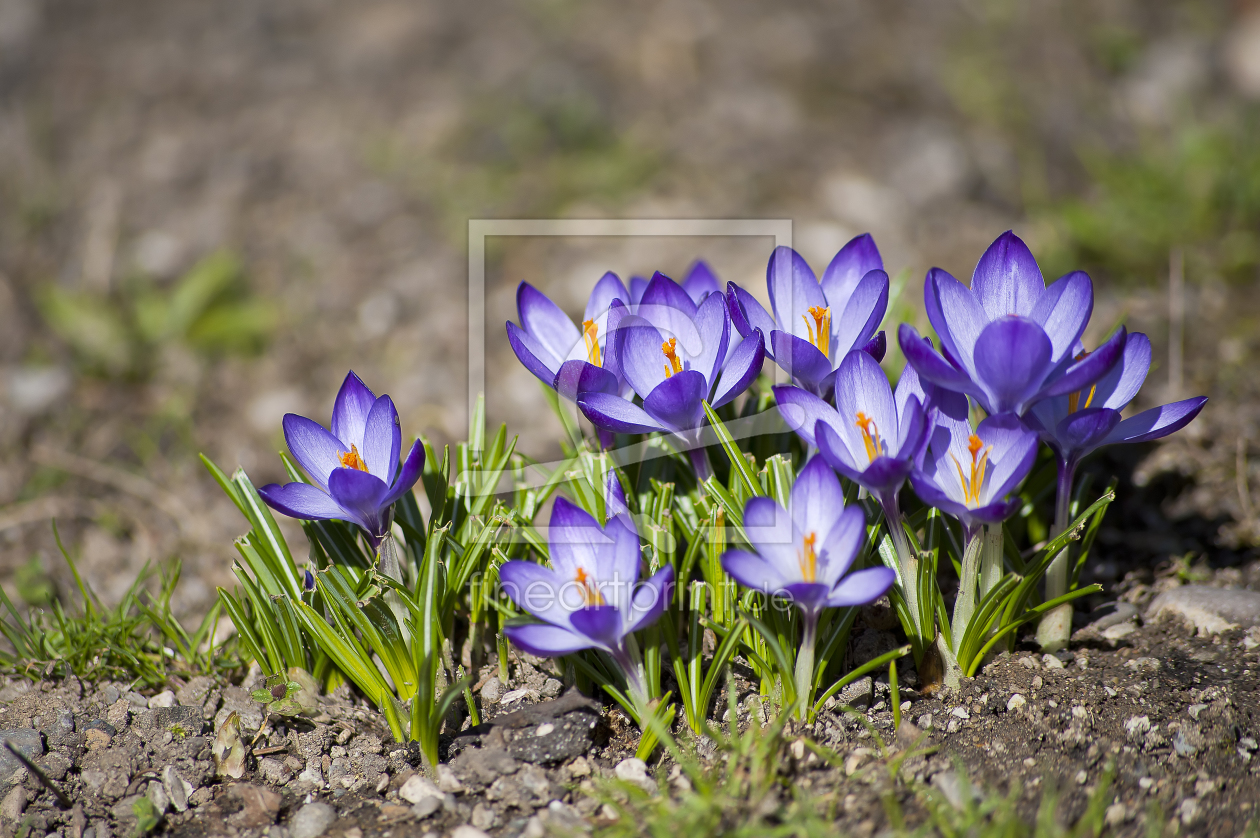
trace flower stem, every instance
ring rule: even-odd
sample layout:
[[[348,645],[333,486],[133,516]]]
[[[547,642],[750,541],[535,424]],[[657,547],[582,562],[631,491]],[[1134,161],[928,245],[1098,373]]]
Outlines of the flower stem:
[[[981,600],[1000,582],[1004,572],[1004,549],[1003,526],[1001,522],[985,526],[981,551],[980,589],[979,596]]]
[[[811,708],[818,612],[810,610],[802,610],[803,631],[800,647],[797,654],[795,669],[795,687],[797,703],[797,717],[803,721],[807,720]]]
[[[933,625],[924,626],[920,606],[920,593],[918,589],[919,561],[907,538],[896,492],[879,497],[885,516],[887,527],[897,554],[901,584],[901,593],[910,614],[911,625],[904,626],[912,642],[916,664],[920,661],[934,634]]]
[[[701,483],[708,479],[712,474],[712,469],[709,460],[706,447],[696,447],[688,449],[688,455],[695,472],[697,482]]]
[[[967,543],[962,560],[958,591],[954,607],[951,636],[956,648],[952,651],[957,652],[957,648],[961,641],[975,611],[977,586],[980,580],[980,558],[982,549],[984,526],[980,525],[967,533]]]
[[[1070,638],[1073,607],[1071,603],[1066,603],[1046,613],[1038,624],[1037,639],[1043,651],[1052,652],[1067,647]],[[1051,534],[1052,538],[1062,533],[1070,524],[1070,504],[1076,461],[1059,459],[1055,519]],[[1045,600],[1049,601],[1068,593],[1070,546],[1065,546],[1053,559],[1047,571],[1045,581]]]

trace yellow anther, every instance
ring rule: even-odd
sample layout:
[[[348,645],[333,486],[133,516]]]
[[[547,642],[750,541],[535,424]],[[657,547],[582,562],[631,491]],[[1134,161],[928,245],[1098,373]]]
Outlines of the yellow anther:
[[[816,347],[824,356],[829,356],[831,309],[827,307],[815,306],[808,308],[809,316],[801,315],[806,322],[810,343]]]
[[[677,341],[675,337],[670,339],[662,343],[662,350],[669,363],[664,366],[666,377],[671,377],[673,373],[683,372],[683,367],[681,361],[677,358],[676,349]]]
[[[583,322],[583,334],[588,356],[588,362],[597,367],[602,367],[602,362],[601,353],[598,341],[598,326],[594,320],[587,320]]]
[[[816,533],[811,532],[803,538],[803,550],[799,562],[803,580],[811,583],[815,581],[817,572]]]
[[[1069,413],[1074,413],[1081,409],[1088,408],[1096,392],[1096,384],[1091,387],[1088,395],[1083,406],[1080,402],[1081,391],[1076,391],[1069,394],[1068,399]],[[1087,357],[1090,353],[1087,351],[1083,351],[1074,357],[1074,361],[1079,361]]]
[[[576,571],[575,581],[582,591],[584,602],[586,606],[597,606],[604,605],[605,601],[594,580],[588,577],[584,569],[580,567]]]
[[[968,449],[971,456],[970,479],[966,476],[958,459],[951,452],[951,456],[956,466],[964,496],[964,503],[970,506],[979,505],[979,498],[987,468],[988,455],[993,446],[985,446],[978,436],[971,434],[968,441]]]
[[[339,454],[339,461],[343,467],[351,468],[362,471],[367,472],[368,468],[358,451],[356,446],[352,444],[350,452]]]
[[[882,455],[882,444],[878,429],[872,418],[861,412],[857,412],[855,424],[861,431],[868,460],[872,462]]]

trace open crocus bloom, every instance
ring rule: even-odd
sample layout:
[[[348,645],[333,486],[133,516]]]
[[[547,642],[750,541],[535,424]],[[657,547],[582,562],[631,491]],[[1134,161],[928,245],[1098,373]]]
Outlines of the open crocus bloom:
[[[517,305],[521,326],[509,321],[506,325],[510,345],[523,365],[543,382],[571,401],[581,393],[591,390],[629,397],[631,393],[611,356],[609,335],[617,329],[617,320],[631,299],[629,293],[616,273],[608,272],[595,285],[588,300],[580,329],[552,300],[524,281],[518,286]],[[621,303],[621,307],[613,308],[614,301]]]
[[[674,577],[673,567],[668,565],[639,585],[640,539],[627,514],[610,516],[606,527],[601,527],[594,518],[564,498],[555,499],[549,529],[550,568],[524,560],[507,561],[499,570],[500,584],[512,601],[542,622],[505,627],[506,635],[516,646],[531,654],[550,658],[592,648],[607,652],[623,671],[633,690],[644,695],[642,678],[627,649],[627,636],[654,623],[668,602]]]
[[[875,335],[887,309],[889,281],[873,239],[867,234],[852,239],[835,256],[819,281],[803,258],[790,248],[778,246],[772,254],[767,267],[767,283],[773,316],[749,293],[733,283],[728,285],[728,303],[736,331],[745,338],[756,330],[769,337],[767,352],[803,389],[829,399],[833,386],[836,363],[854,349],[865,348],[881,360],[885,346],[882,333]]]
[[[1007,497],[1028,474],[1036,458],[1037,436],[1011,413],[985,418],[974,431],[969,423],[939,416],[921,468],[916,468],[910,477],[914,491],[925,503],[957,518],[970,536],[980,525],[1000,523],[1020,508],[1021,499]]]
[[[694,263],[680,285],[697,306],[709,295],[720,291],[720,283],[716,275],[705,261],[701,259]],[[633,276],[630,280],[629,286],[631,310],[637,308],[649,284],[649,280],[640,276]]]
[[[658,272],[649,284],[634,314],[621,316],[615,336],[613,354],[626,381],[643,400],[642,408],[607,392],[589,391],[579,396],[578,405],[592,423],[603,430],[622,433],[669,432],[694,443],[704,416],[702,403],[707,400],[716,408],[732,400],[757,377],[765,354],[760,335],[729,352],[730,323],[725,301],[721,294],[708,294],[698,306],[676,282]]]
[[[799,388],[784,386],[775,387],[774,391],[781,415],[806,443],[818,448],[829,466],[884,500],[896,493],[911,471],[916,455],[921,451],[928,429],[925,415],[918,395],[909,392],[910,380],[903,378],[896,398],[880,365],[866,351],[856,350],[844,357],[835,377],[838,409]]]
[[[906,358],[924,380],[972,396],[991,415],[1008,412],[1022,415],[1039,400],[1074,392],[1097,381],[1118,361],[1126,339],[1123,327],[1093,353],[1078,360],[1073,353],[1092,313],[1092,283],[1086,274],[1074,271],[1047,287],[1036,262],[1025,244],[1009,231],[991,245],[977,264],[970,289],[941,269],[932,268],[925,282],[925,303],[930,321],[941,338],[943,357],[930,349],[911,325],[901,324],[898,338]]]
[[[291,517],[310,520],[336,519],[356,523],[366,531],[374,548],[388,532],[393,504],[416,483],[424,465],[424,448],[417,439],[400,468],[401,433],[397,411],[389,396],[378,397],[351,371],[347,376],[334,402],[331,433],[311,419],[293,414],[284,415],[283,428],[289,450],[314,483],[266,484],[258,492],[273,509]]]
[[[1098,447],[1116,443],[1143,442],[1161,438],[1179,430],[1195,418],[1206,402],[1206,397],[1196,397],[1150,409],[1128,419],[1122,419],[1121,412],[1137,394],[1148,373],[1151,359],[1151,346],[1148,337],[1140,332],[1127,335],[1121,361],[1094,384],[1077,391],[1044,400],[1034,406],[1026,417],[1030,427],[1038,431],[1063,463],[1073,466]]]
[[[787,510],[768,497],[750,498],[745,508],[743,527],[756,553],[729,549],[722,557],[723,568],[742,585],[772,595],[787,597],[807,614],[814,615],[824,607],[841,607],[868,604],[887,592],[895,577],[893,570],[882,566],[849,572],[866,536],[865,517],[860,505],[845,507],[843,493],[838,478],[820,457],[815,456],[801,470],[791,491]]]

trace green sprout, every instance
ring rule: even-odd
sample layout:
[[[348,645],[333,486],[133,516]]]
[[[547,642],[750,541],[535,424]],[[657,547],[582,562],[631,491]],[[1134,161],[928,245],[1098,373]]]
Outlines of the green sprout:
[[[257,689],[251,692],[251,697],[256,701],[265,705],[268,712],[287,717],[295,716],[302,712],[302,706],[293,696],[302,689],[301,685],[294,681],[286,681],[283,674],[270,675],[266,680],[264,688]]]

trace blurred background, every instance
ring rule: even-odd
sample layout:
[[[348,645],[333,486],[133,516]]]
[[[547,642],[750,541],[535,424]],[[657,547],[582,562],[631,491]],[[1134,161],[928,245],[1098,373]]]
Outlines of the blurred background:
[[[1131,503],[1108,542],[1152,565],[1175,556],[1205,556],[1219,567],[1253,558],[1260,488],[1259,386],[1253,373],[1260,294],[1260,3],[1133,0],[915,0],[767,3],[685,0],[621,4],[552,0],[439,2],[296,0],[0,0],[0,580],[12,597],[40,604],[69,580],[51,537],[51,518],[104,600],[117,600],[145,562],[185,561],[176,606],[203,614],[229,576],[239,519],[195,458],[203,451],[226,469],[242,464],[258,484],[280,478],[280,416],[292,410],[325,422],[347,368],[396,400],[405,432],[446,442],[465,433],[467,224],[469,218],[791,218],[796,245],[818,270],[851,235],[872,231],[890,272],[905,281],[889,318],[920,319],[922,275],[935,264],[966,280],[987,243],[1010,227],[1028,240],[1050,280],[1073,267],[1091,272],[1098,294],[1090,342],[1123,321],[1153,338],[1157,361],[1136,408],[1203,392],[1213,399],[1197,422],[1166,445],[1123,452],[1108,468],[1138,470]],[[576,314],[602,271],[681,276],[696,257],[762,295],[770,239],[502,239],[490,241],[487,282],[488,408],[532,456],[549,457],[559,429],[534,380],[511,356],[501,324],[515,318],[514,287],[526,279]]]

